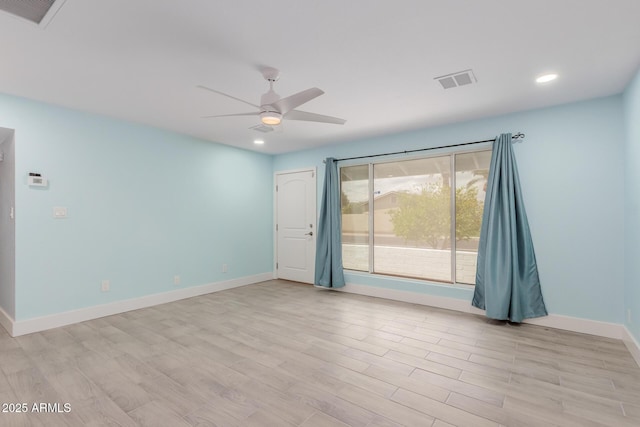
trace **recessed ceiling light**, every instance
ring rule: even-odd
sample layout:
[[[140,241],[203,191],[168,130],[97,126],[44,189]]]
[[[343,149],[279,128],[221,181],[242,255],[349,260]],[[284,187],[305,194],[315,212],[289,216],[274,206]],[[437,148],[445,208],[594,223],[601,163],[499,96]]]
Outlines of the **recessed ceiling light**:
[[[552,74],[546,74],[539,77],[536,80],[537,83],[547,83],[557,79],[558,75],[554,73],[550,73]]]
[[[258,145],[260,145],[264,144],[264,141],[262,140],[257,139],[259,140],[254,140],[254,143]]]

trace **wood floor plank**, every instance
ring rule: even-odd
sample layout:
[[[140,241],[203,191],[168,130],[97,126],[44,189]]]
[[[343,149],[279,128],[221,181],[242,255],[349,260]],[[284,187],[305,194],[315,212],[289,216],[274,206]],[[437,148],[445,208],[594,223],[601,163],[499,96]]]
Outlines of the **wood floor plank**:
[[[301,402],[314,408],[350,426],[367,426],[376,417],[375,413],[352,403],[335,395],[309,385],[300,383],[293,386],[287,393]]]
[[[145,390],[152,401],[160,403],[174,413],[182,417],[188,414],[207,403],[206,399],[200,395],[179,384],[168,377],[163,375],[159,375],[152,378],[146,378],[138,385]]]
[[[372,377],[365,373],[356,372],[342,367],[331,364],[326,364],[318,368],[319,372],[332,377],[347,384],[360,388],[387,398],[391,396],[396,391],[397,387],[384,381]]]
[[[629,404],[625,403],[622,403],[623,411],[625,415],[631,419],[637,420],[636,421],[639,426],[640,424],[640,404],[638,405]]]
[[[9,383],[4,373],[0,370],[0,393],[8,392],[12,391]]]
[[[248,408],[245,406],[237,404],[230,400],[226,399],[216,395],[209,398],[206,404],[186,415],[184,418],[191,426],[214,426],[237,427],[242,427],[244,419],[253,413],[259,408]]]
[[[158,427],[190,427],[190,424],[170,409],[160,403],[155,401],[150,402],[137,408],[129,413],[129,416],[136,421],[139,426]]]
[[[535,405],[548,411],[561,411],[563,407],[563,401],[558,397],[550,393],[533,393],[525,388],[521,388],[511,384],[482,375],[469,372],[463,372],[458,380],[466,383],[475,385],[505,395],[505,399],[510,396]]]
[[[385,348],[385,352],[377,355],[383,356],[390,349],[410,355],[422,358],[426,357],[429,351],[425,349],[415,346],[408,345],[402,342],[398,342],[394,340],[390,340],[377,336],[368,336],[362,341],[369,343]]]
[[[505,393],[499,393],[489,389],[464,382],[457,379],[453,379],[446,376],[440,375],[420,369],[416,369],[409,377],[419,382],[425,384],[433,384],[451,392],[458,393],[487,403],[499,408],[502,407],[505,396]]]
[[[148,403],[152,400],[150,395],[142,388],[137,384],[118,372],[111,372],[105,375],[90,376],[90,379],[98,385],[112,401],[116,403],[124,412],[128,412]]]
[[[260,409],[245,419],[243,421],[243,425],[249,427],[267,427],[271,426],[278,427],[294,427],[299,424],[293,424],[283,419],[277,415],[271,412],[261,409]]]
[[[249,377],[269,386],[274,389],[280,391],[285,391],[300,380],[299,379],[279,369],[274,369],[261,364],[258,362],[251,360],[244,359],[229,367],[232,369]]]
[[[403,389],[400,389],[390,398],[394,401],[414,409],[427,415],[453,424],[460,427],[499,427],[499,423],[490,420],[459,409],[449,405]]]
[[[608,407],[617,412],[622,412],[620,402],[608,397],[604,397],[598,394],[576,390],[538,380],[533,378],[521,376],[516,374],[512,376],[510,384],[516,387],[528,390],[536,393],[551,394],[560,399],[564,402],[569,401],[587,402],[591,405],[596,405],[604,407]]]
[[[0,367],[5,374],[11,374],[28,369],[32,366],[28,356],[28,352],[19,347],[3,350],[1,350],[0,355],[2,356],[2,360]]]
[[[92,398],[102,398],[106,396],[100,387],[88,378],[77,368],[73,368],[66,371],[60,372],[53,374],[47,375],[47,380],[51,385],[61,400],[65,402],[79,402]]]
[[[392,350],[385,355],[385,358],[416,368],[435,373],[452,378],[458,378],[462,371],[461,369],[453,367],[449,365],[426,359],[416,357]]]
[[[7,380],[11,388],[17,399],[15,402],[25,402],[29,404],[41,402],[55,402],[57,395],[55,390],[37,367],[33,366],[17,372],[10,373],[6,375]]]
[[[238,387],[242,392],[246,396],[256,403],[259,408],[268,413],[276,414],[282,419],[288,423],[295,425],[299,425],[311,416],[315,411],[315,409],[300,402],[287,393],[276,390],[267,385],[257,381],[251,381]]]
[[[472,372],[494,378],[505,381],[508,381],[510,377],[510,372],[506,369],[502,369],[484,365],[452,357],[437,353],[431,353],[427,355],[426,360],[438,363],[445,366],[463,371]]]
[[[370,365],[367,361],[368,357],[368,353],[364,353],[358,350],[346,349],[347,354],[338,353],[314,346],[304,350],[304,354],[320,359],[326,362],[331,363],[359,372],[363,371]]]
[[[473,354],[482,355],[490,357],[497,359],[501,359],[507,362],[513,362],[514,357],[512,352],[504,352],[492,349],[489,349],[472,345],[449,340],[445,339],[438,340],[438,345],[446,347],[463,351],[469,354]]]
[[[311,416],[304,422],[299,427],[346,427],[349,425],[339,421],[339,420],[321,412],[316,412]]]
[[[400,342],[409,346],[418,348],[423,349],[428,352],[434,352],[466,360],[470,357],[471,353],[442,345],[413,339],[405,337]],[[437,342],[442,342],[442,339]]]
[[[638,421],[626,417],[620,405],[620,408],[612,408],[608,406],[600,405],[595,405],[592,403],[588,403],[572,400],[564,401],[564,413],[571,414],[585,418],[607,425],[614,425],[622,427],[638,427]]]
[[[452,392],[446,402],[449,405],[470,413],[496,422],[505,426],[532,427],[547,427],[549,422],[531,415],[527,417],[521,417],[517,412],[505,409],[465,395],[454,392]]]
[[[450,392],[448,389],[416,379],[411,376],[406,376],[372,365],[363,373],[377,379],[384,381],[397,387],[406,389],[436,400],[444,402],[447,398]]]
[[[565,413],[564,411],[549,411],[544,408],[526,401],[515,398],[511,396],[507,396],[504,406],[506,410],[519,414],[519,419],[524,418],[537,417],[543,420],[550,425],[564,427],[601,427],[604,425],[590,419]],[[617,424],[609,424],[613,427]]]
[[[309,359],[287,360],[282,363],[277,371],[287,373],[299,379],[294,386],[303,383],[322,390],[327,393],[336,394],[340,389],[344,387],[346,383],[326,374],[321,371],[324,361],[312,358]]]
[[[376,418],[367,425],[367,427],[402,427],[402,424],[392,421],[387,418],[381,416],[377,416]],[[428,426],[428,423],[422,425],[426,426],[424,427]]]
[[[366,369],[370,365],[374,365],[382,367],[384,369],[390,370],[406,376],[410,375],[415,368],[415,366],[396,361],[390,358],[377,356],[371,354],[357,349],[349,348],[342,353],[350,358],[352,358],[361,361],[367,365],[362,370]]]
[[[393,398],[387,399],[358,388],[347,386],[340,391],[339,396],[344,399],[369,411],[387,419],[395,421],[402,425],[409,426],[414,426],[431,425],[434,419],[432,416],[417,410],[401,403],[397,403]]]
[[[129,417],[120,407],[105,394],[99,395],[78,401],[72,400],[71,405],[72,413],[82,420],[82,423],[76,425],[95,426],[117,426],[130,427],[137,426],[136,422]]]

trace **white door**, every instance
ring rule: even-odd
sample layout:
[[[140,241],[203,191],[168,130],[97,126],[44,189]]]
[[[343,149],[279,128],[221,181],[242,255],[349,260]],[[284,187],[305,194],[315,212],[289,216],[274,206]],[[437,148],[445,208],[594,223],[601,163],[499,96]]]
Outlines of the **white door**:
[[[278,278],[307,283],[313,283],[315,268],[316,220],[316,177],[315,170],[276,173],[276,270]]]

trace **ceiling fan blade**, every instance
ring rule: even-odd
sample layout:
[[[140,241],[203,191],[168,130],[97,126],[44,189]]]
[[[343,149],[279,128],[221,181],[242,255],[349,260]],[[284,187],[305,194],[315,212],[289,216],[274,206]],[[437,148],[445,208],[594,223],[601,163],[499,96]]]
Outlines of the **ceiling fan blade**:
[[[247,104],[256,108],[260,109],[260,106],[257,105],[252,103],[235,97],[227,94],[208,87],[200,85],[196,86],[202,89],[207,90],[220,95],[230,98],[243,103]]]
[[[298,110],[292,110],[287,113],[284,117],[285,119],[290,120],[311,121],[315,122],[337,124],[342,125],[346,123],[346,120],[339,118],[313,113],[306,112]]]
[[[278,100],[270,105],[274,106],[281,114],[284,115],[299,106],[325,93],[323,91],[317,88],[311,88]]]
[[[256,116],[260,115],[260,112],[252,112],[248,113],[241,113],[233,114],[219,115],[203,116],[200,118],[212,118],[225,117],[244,116]]]

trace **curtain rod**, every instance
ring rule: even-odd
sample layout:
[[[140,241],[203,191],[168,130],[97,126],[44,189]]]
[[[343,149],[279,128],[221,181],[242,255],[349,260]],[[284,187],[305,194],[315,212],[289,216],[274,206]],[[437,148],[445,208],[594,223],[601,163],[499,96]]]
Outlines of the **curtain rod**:
[[[340,161],[368,158],[384,156],[400,154],[406,154],[416,152],[425,151],[444,148],[455,147],[490,142],[494,142],[496,138],[479,141],[476,141],[456,144],[434,147],[402,151],[387,153],[370,155],[353,157],[337,159],[335,159],[336,162]],[[519,132],[512,136],[513,140],[522,139],[526,136],[524,133]]]

